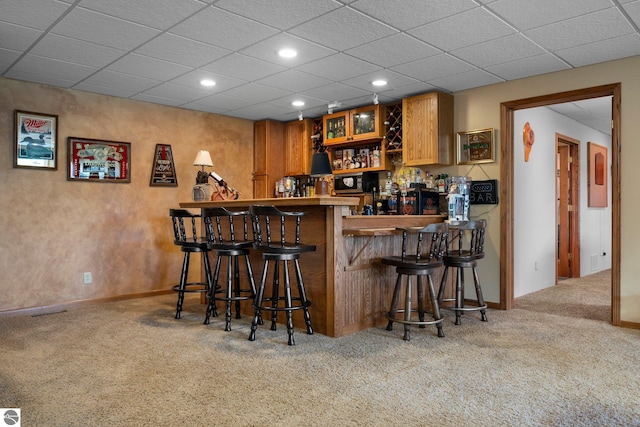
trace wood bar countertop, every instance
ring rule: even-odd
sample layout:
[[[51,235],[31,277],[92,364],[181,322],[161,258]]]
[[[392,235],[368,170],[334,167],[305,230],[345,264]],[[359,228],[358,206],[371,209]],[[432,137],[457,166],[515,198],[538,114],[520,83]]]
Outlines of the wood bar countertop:
[[[439,215],[388,215],[372,216],[350,215],[351,211],[359,204],[359,197],[343,197],[318,196],[297,198],[244,199],[224,201],[181,202],[179,207],[195,209],[223,206],[232,210],[247,209],[252,205],[272,205],[286,211],[303,211],[301,239],[303,243],[316,245],[317,251],[303,254],[300,263],[307,293],[312,303],[310,308],[314,331],[333,337],[338,337],[383,324],[395,281],[395,270],[378,262],[381,257],[400,253],[402,238],[400,233],[395,232],[395,227],[416,227],[444,221],[446,217]],[[256,279],[260,277],[262,270],[262,260],[260,254],[252,252],[251,259]],[[305,326],[299,310],[294,316],[294,323],[299,329]],[[250,304],[244,304],[243,313],[251,316],[252,310]]]

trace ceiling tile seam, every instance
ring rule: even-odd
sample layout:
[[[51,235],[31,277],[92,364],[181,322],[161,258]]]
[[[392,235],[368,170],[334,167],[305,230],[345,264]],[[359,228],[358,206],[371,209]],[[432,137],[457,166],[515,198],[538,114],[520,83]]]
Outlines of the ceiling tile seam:
[[[629,24],[636,32],[636,33],[640,34],[640,26],[635,23],[635,22],[630,16],[626,10],[623,5],[620,4],[618,0],[612,0],[612,1],[616,7],[620,12],[625,19]]]
[[[43,33],[26,49],[19,56],[2,74],[4,76],[20,61],[47,35],[48,35],[52,28],[53,28],[72,11],[81,0],[75,0],[50,26],[41,32]],[[39,31],[41,30],[35,29],[33,29]]]
[[[90,78],[103,71],[116,72],[136,77],[140,76],[114,70],[109,70],[108,67],[131,54],[139,55],[156,60],[160,60],[159,59],[138,53],[136,51],[147,44],[165,34],[172,34],[195,42],[199,41],[171,33],[170,30],[180,24],[181,24],[195,15],[212,6],[211,5],[205,4],[204,6],[173,25],[163,30],[161,30],[131,21],[89,9],[86,9],[95,13],[99,13],[117,19],[137,25],[139,25],[159,31],[159,33],[130,50],[83,79],[75,83],[71,88],[74,88],[79,85],[84,83]],[[148,90],[155,88],[165,83],[167,81],[159,81],[159,83],[142,91],[137,92],[128,97],[129,98],[142,94]],[[171,80],[175,79],[195,70],[195,67],[190,67],[191,69],[183,73],[172,78]],[[180,64],[169,61],[161,60],[169,63],[184,66],[184,64]],[[76,0],[74,5],[82,0]],[[220,48],[219,46],[211,45]]]
[[[576,68],[572,65],[559,56],[553,51],[544,46],[532,39],[526,34],[495,10],[491,9],[490,5],[485,4],[483,7],[487,12],[491,14],[504,23],[512,28],[516,32],[515,34],[519,34],[527,40],[547,53],[551,55],[559,61],[564,64],[570,68]],[[503,63],[490,65],[492,66],[501,65],[507,64],[514,61],[508,61]],[[502,37],[508,37],[514,35],[512,34]],[[497,40],[501,38],[499,38],[492,40]],[[540,28],[539,26],[534,28]],[[485,70],[483,71],[490,72]],[[526,31],[530,31],[530,29]]]

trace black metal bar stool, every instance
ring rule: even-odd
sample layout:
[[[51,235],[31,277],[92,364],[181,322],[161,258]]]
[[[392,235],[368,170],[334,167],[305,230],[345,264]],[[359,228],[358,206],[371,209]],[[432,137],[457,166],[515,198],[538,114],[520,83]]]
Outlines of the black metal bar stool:
[[[172,219],[174,235],[174,244],[180,247],[184,255],[182,269],[179,283],[171,288],[178,293],[178,298],[175,318],[180,319],[185,292],[205,293],[208,297],[212,288],[212,281],[210,264],[208,256],[210,250],[208,241],[206,237],[201,237],[198,231],[201,215],[192,213],[184,209],[170,209],[170,215]],[[188,282],[188,276],[191,253],[201,253],[204,266],[204,270],[206,282],[197,281],[193,282]]]
[[[275,331],[278,312],[285,312],[289,345],[295,345],[293,321],[292,317],[293,311],[302,310],[308,335],[313,334],[309,309],[311,303],[307,298],[299,263],[299,259],[302,253],[316,251],[316,245],[306,245],[300,243],[300,225],[303,212],[283,212],[273,206],[250,206],[250,212],[252,219],[254,238],[253,248],[262,253],[263,269],[254,305],[255,312],[249,337],[249,341],[254,341],[258,324],[260,324],[262,310],[271,312],[271,330]],[[274,261],[273,278],[270,296],[265,297],[265,292],[270,261]],[[292,294],[289,269],[289,261],[293,261],[295,271],[297,295]],[[282,287],[283,295],[280,295],[280,270],[281,266],[284,277]]]
[[[385,315],[388,320],[387,330],[392,332],[394,321],[404,325],[404,340],[410,341],[410,325],[417,325],[422,328],[432,324],[436,325],[439,338],[445,336],[442,327],[443,318],[440,312],[438,301],[433,284],[432,273],[442,266],[442,259],[446,246],[448,231],[448,226],[445,222],[429,225],[423,228],[396,228],[402,232],[402,255],[387,257],[381,259],[382,264],[396,266],[397,278],[389,312]],[[427,278],[427,287],[433,320],[425,320],[425,297],[423,277]],[[416,276],[417,308],[414,307],[413,296],[412,276]],[[405,300],[404,309],[398,309],[399,300],[404,281]],[[415,252],[407,253],[410,236],[416,239]],[[415,312],[418,314],[417,319],[411,314]],[[398,313],[403,314],[402,318],[398,317]],[[407,280],[402,281],[405,275]]]
[[[232,305],[235,301],[235,319],[241,319],[241,300],[254,300],[256,293],[256,287],[249,257],[249,251],[254,241],[248,239],[248,225],[249,211],[233,212],[221,207],[203,209],[202,214],[204,219],[205,229],[210,249],[216,253],[217,259],[213,277],[213,291],[207,309],[204,324],[209,325],[211,315],[217,318],[216,301],[224,301],[226,306],[225,315],[225,331],[231,331]],[[247,286],[243,288],[241,284],[239,260],[240,256],[244,258],[245,269],[248,282]],[[219,286],[218,281],[223,258],[226,258],[226,287]]]
[[[471,311],[480,311],[482,321],[487,321],[486,312],[487,306],[483,298],[479,277],[477,271],[477,261],[484,258],[484,238],[486,226],[486,219],[474,221],[469,221],[459,226],[452,227],[454,236],[451,243],[451,247],[447,246],[447,251],[443,258],[444,270],[438,294],[438,300],[442,308],[454,310],[456,314],[455,324],[460,326],[462,314]],[[473,276],[476,294],[475,305],[465,307],[464,282],[464,268],[471,268]],[[444,298],[444,294],[447,283],[448,272],[450,268],[456,268],[455,293],[455,298]],[[453,307],[443,306],[442,302],[454,302]]]

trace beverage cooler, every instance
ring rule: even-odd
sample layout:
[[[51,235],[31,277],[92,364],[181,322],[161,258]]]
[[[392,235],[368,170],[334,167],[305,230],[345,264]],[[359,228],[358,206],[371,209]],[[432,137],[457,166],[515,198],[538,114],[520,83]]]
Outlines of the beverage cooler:
[[[469,221],[470,191],[472,181],[470,177],[464,176],[455,176],[449,178],[448,194],[446,195],[448,206],[448,218],[450,222],[460,222]]]

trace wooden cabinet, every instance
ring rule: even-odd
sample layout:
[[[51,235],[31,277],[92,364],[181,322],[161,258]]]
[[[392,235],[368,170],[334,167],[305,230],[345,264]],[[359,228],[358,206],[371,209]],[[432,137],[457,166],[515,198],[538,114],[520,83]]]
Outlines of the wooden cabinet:
[[[324,144],[328,146],[331,145],[354,141],[380,140],[385,136],[384,125],[384,105],[377,104],[323,116]]]
[[[257,199],[273,197],[274,191],[275,180],[284,175],[284,123],[270,120],[256,122],[254,125],[254,156],[253,160],[254,164],[253,177],[253,198]]]
[[[453,96],[445,93],[437,92],[432,92],[403,99],[402,106],[402,145],[403,161],[405,166],[416,166],[436,164],[449,165],[453,164]]]
[[[284,133],[284,175],[289,176],[306,175],[310,175],[311,162],[313,151],[313,145],[311,137],[314,125],[312,119],[305,119],[301,121],[298,120],[286,123]]]

